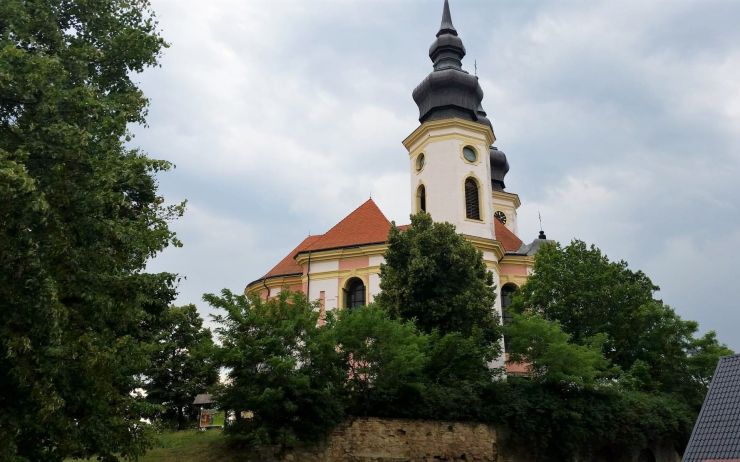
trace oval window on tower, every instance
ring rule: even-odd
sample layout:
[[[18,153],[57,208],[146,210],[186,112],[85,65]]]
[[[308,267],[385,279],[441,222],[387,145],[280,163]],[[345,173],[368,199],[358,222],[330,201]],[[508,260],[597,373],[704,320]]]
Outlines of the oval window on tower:
[[[466,161],[471,162],[471,163],[476,161],[478,156],[476,151],[473,147],[469,146],[465,146],[463,149],[463,156]]]
[[[422,153],[418,155],[416,159],[416,163],[415,168],[416,166],[416,171],[418,172],[422,170],[425,164],[425,155]]]

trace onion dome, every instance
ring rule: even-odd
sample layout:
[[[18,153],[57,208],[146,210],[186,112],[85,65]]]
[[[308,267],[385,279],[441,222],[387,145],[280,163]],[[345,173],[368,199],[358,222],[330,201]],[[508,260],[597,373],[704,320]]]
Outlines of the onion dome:
[[[413,91],[413,98],[419,109],[419,121],[423,123],[429,120],[436,120],[457,117],[490,125],[490,121],[485,116],[478,113],[482,110],[481,102],[483,98],[483,92],[476,76],[471,75],[462,69],[462,60],[466,53],[464,45],[452,23],[448,0],[445,0],[441,24],[435,40],[430,47],[429,53],[434,69]]]
[[[493,190],[498,191],[503,191],[505,187],[504,179],[510,168],[506,155],[503,151],[498,150],[495,146],[491,146],[489,155],[490,159],[491,173],[491,181]]]
[[[476,112],[478,118],[477,122],[478,122],[482,124],[487,125],[493,130],[493,127],[491,121],[487,118],[487,114],[485,110],[483,108],[480,104]]]

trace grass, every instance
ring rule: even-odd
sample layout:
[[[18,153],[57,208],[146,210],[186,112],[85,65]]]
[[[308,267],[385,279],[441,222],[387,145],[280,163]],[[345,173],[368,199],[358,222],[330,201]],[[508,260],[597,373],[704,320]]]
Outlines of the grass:
[[[227,461],[236,460],[233,453],[226,448],[221,430],[211,430],[203,432],[191,429],[173,432],[168,432],[161,434],[158,444],[141,458],[140,462],[156,462]]]
[[[160,435],[155,447],[140,458],[138,462],[232,462],[245,459],[245,454],[229,450],[226,446],[221,430],[210,430],[203,432],[192,429],[188,430],[164,432]],[[73,462],[83,462],[78,459]]]

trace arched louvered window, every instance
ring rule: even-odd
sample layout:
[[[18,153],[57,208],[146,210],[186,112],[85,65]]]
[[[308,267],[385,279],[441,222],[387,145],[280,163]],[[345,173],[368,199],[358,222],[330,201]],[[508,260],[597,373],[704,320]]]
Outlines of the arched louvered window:
[[[425,187],[424,185],[420,185],[417,189],[417,207],[418,211],[426,211],[426,198]]]
[[[511,312],[509,308],[512,302],[513,297],[518,288],[514,283],[507,283],[501,287],[502,325],[506,326],[511,323],[512,319]],[[505,351],[509,351],[509,339],[506,335],[504,338],[504,347]]]
[[[353,278],[348,281],[345,290],[345,308],[350,309],[365,306],[365,286],[362,280],[358,278]]]
[[[472,178],[467,178],[465,181],[465,195],[466,217],[469,219],[480,220],[479,188],[476,180]]]

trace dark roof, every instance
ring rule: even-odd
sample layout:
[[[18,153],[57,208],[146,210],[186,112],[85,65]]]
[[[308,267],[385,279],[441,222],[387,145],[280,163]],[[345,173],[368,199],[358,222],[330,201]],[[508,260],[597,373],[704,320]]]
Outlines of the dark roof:
[[[452,23],[448,0],[445,0],[441,24],[435,40],[430,47],[429,56],[433,63],[434,70],[414,89],[412,96],[419,109],[419,122],[458,117],[490,126],[490,122],[481,104],[483,93],[476,76],[470,74],[462,68],[462,60],[466,53],[463,43]]]
[[[734,355],[720,358],[707,394],[684,455],[683,462],[703,462],[711,460],[726,460],[740,459],[740,355]]]
[[[505,188],[505,184],[504,179],[510,168],[506,155],[503,151],[498,150],[496,146],[490,146],[489,159],[491,166],[491,178],[493,191],[503,191]]]

